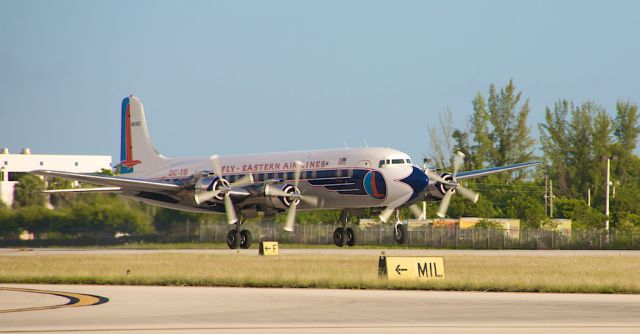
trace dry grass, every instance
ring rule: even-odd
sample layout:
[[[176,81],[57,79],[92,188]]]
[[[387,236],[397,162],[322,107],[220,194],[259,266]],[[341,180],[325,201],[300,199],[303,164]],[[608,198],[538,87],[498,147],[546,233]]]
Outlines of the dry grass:
[[[393,282],[377,278],[378,257],[362,255],[282,255],[278,257],[259,257],[254,255],[188,254],[157,253],[136,255],[103,255],[0,256],[0,282],[9,283],[123,284],[140,285],[190,285],[213,286],[289,287],[343,288],[354,289],[425,289],[448,290],[555,292],[608,293],[640,293],[640,261],[638,257],[612,256],[555,256],[551,257],[450,255],[445,257],[446,280],[438,282]]]

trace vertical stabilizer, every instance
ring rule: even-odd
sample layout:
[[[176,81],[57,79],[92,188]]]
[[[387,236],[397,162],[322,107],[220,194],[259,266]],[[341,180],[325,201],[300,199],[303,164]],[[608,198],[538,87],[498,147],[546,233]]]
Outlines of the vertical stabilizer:
[[[137,97],[130,96],[123,99],[122,104],[121,139],[121,156],[119,170],[120,174],[143,174],[158,169],[168,160],[157,152],[151,141],[147,127],[144,114],[143,105]]]

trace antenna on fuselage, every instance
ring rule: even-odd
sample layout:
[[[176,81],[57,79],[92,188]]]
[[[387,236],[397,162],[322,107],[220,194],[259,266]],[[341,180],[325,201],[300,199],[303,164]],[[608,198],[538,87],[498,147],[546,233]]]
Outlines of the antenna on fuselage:
[[[367,149],[369,147],[367,142],[365,138],[362,139],[365,146]]]
[[[343,143],[345,147],[345,149],[348,149],[348,146],[346,140],[343,139]]]

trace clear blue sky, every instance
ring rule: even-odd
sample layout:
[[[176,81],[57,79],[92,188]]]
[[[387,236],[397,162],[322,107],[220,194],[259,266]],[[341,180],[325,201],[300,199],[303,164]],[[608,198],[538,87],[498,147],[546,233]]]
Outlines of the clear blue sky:
[[[37,153],[106,154],[118,157],[121,98],[131,93],[142,98],[154,144],[164,154],[172,157],[342,147],[345,140],[350,146],[361,146],[364,137],[370,146],[387,146],[403,150],[418,160],[429,150],[427,127],[437,120],[438,113],[449,106],[455,113],[456,127],[466,128],[471,110],[471,100],[478,91],[486,92],[490,82],[503,86],[512,77],[532,106],[530,122],[537,138],[537,123],[543,120],[544,108],[563,96],[580,103],[589,98],[613,112],[616,99],[640,101],[640,1],[199,1],[0,1],[0,145],[16,152],[27,146]]]

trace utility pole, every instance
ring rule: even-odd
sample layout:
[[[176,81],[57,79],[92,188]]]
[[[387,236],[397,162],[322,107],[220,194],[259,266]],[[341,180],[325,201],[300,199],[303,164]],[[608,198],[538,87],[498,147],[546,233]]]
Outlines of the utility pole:
[[[550,210],[550,218],[553,219],[553,185],[552,180],[549,180],[549,192]]]
[[[608,233],[609,231],[609,216],[610,212],[609,207],[609,203],[610,181],[610,160],[608,157],[607,161],[606,180],[605,206],[605,214],[606,218],[605,223],[605,228]]]
[[[548,213],[548,176],[545,176],[545,188],[544,199],[545,205],[544,203],[545,211],[545,215],[549,214]]]

